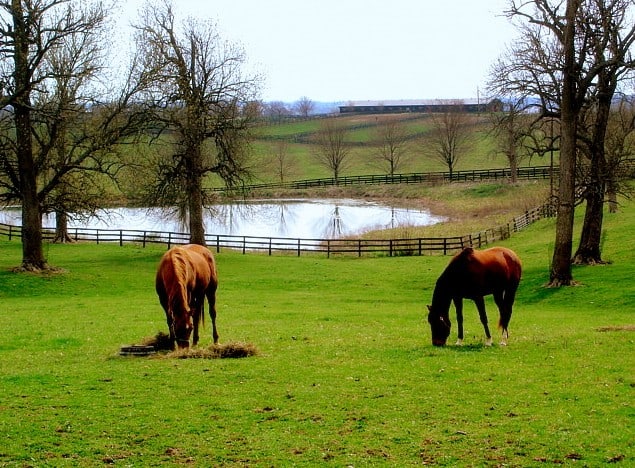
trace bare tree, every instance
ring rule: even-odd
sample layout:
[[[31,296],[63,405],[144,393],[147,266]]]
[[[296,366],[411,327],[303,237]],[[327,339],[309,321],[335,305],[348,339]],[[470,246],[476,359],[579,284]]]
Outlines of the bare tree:
[[[535,119],[526,113],[526,105],[523,98],[509,102],[502,111],[491,113],[492,127],[491,133],[495,139],[496,149],[497,153],[503,154],[507,160],[510,170],[510,183],[517,183],[518,169],[520,163],[523,159],[531,157],[535,152],[534,144],[536,133],[533,127]]]
[[[275,122],[280,122],[286,117],[291,116],[291,111],[285,103],[281,101],[273,101],[268,103],[264,107],[264,115],[270,119]]]
[[[316,142],[315,157],[320,164],[332,172],[333,178],[337,181],[347,164],[350,153],[350,145],[346,139],[348,132],[346,125],[341,119],[335,118],[328,118],[322,120],[316,136]]]
[[[407,130],[403,123],[397,119],[391,118],[384,118],[376,125],[372,138],[374,148],[374,157],[382,169],[392,176],[400,169],[407,158],[407,154],[409,137]]]
[[[311,115],[315,107],[314,102],[307,97],[303,95],[295,104],[295,110],[297,114],[305,118]]]
[[[276,179],[279,183],[283,184],[296,174],[298,169],[297,160],[289,151],[289,142],[285,140],[277,140],[273,145],[273,151],[265,161],[265,166],[270,169],[274,174]]]
[[[448,169],[451,179],[458,162],[469,150],[472,146],[471,133],[469,126],[471,122],[471,118],[464,110],[462,101],[453,101],[445,103],[439,103],[439,105],[446,104],[444,111],[431,114],[432,128],[432,132],[426,140],[428,154],[445,164]]]
[[[630,191],[624,181],[626,169],[625,165],[635,159],[635,103],[631,97],[622,96],[616,110],[612,112],[605,142],[607,165],[607,194],[610,213],[614,213],[618,211],[617,197],[619,192],[630,196]]]
[[[106,22],[107,9],[100,3],[87,4],[83,2],[67,0],[45,0],[36,2],[0,1],[0,9],[8,15],[0,15],[0,77],[1,89],[0,107],[7,111],[2,114],[4,134],[2,141],[2,168],[11,187],[4,196],[14,196],[22,202],[22,242],[23,250],[22,269],[39,270],[48,268],[42,246],[42,214],[67,197],[70,182],[80,180],[82,172],[104,170],[97,155],[102,155],[125,134],[114,117],[122,112],[121,102],[116,102],[117,112],[97,125],[94,119],[97,113],[88,110],[87,102],[77,103],[70,90],[79,90],[78,82],[90,80],[96,71],[94,62],[79,67],[69,66],[73,59],[78,63],[97,50],[93,46],[92,37],[99,34]],[[73,51],[74,56],[62,66],[63,51]],[[86,132],[88,121],[91,125],[90,137]],[[70,145],[75,150],[69,154]],[[66,95],[61,91],[66,86]]]
[[[259,77],[246,75],[242,69],[246,60],[244,50],[235,44],[222,40],[215,25],[210,22],[201,22],[191,19],[177,26],[172,3],[167,0],[157,4],[147,4],[137,31],[137,47],[142,58],[139,81],[147,83],[148,90],[144,98],[149,107],[150,117],[160,128],[171,130],[173,137],[173,150],[157,167],[157,175],[148,200],[161,205],[177,205],[188,219],[191,243],[205,245],[203,210],[205,199],[204,182],[206,174],[216,174],[229,186],[236,186],[248,176],[248,154],[251,126],[254,116],[249,112],[255,99],[259,81]]]
[[[600,89],[604,97],[611,95],[612,84],[620,65],[625,66],[625,57],[617,46],[622,40],[614,41],[621,22],[618,12],[633,3],[625,0],[568,0],[564,2],[548,0],[535,0],[531,2],[519,2],[511,0],[509,15],[524,21],[521,38],[511,49],[506,59],[496,64],[492,82],[501,95],[533,96],[538,98],[537,106],[541,117],[559,119],[561,132],[559,169],[558,212],[556,223],[556,237],[550,275],[550,285],[555,286],[572,284],[571,259],[575,200],[577,151],[584,133],[581,124],[588,118],[587,109],[593,100],[593,92]],[[596,152],[600,158],[596,167],[600,170],[603,133],[602,113],[595,113],[595,128],[590,139],[589,154]]]
[[[606,157],[606,138],[614,97],[619,84],[623,77],[634,69],[635,63],[631,56],[631,49],[635,40],[635,26],[631,18],[635,10],[633,2],[628,0],[586,0],[581,8],[578,23],[585,37],[588,37],[589,56],[586,64],[587,74],[594,74],[594,84],[588,88],[587,102],[582,111],[578,127],[578,136],[582,149],[581,153],[588,158],[588,170],[583,181],[583,195],[586,201],[585,215],[582,227],[579,245],[573,257],[573,264],[602,264],[601,245],[604,204],[609,168]]]

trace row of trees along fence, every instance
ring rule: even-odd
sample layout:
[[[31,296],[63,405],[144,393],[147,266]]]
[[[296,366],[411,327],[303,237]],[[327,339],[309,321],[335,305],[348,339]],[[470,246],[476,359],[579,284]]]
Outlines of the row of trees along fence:
[[[270,189],[280,188],[289,189],[302,189],[333,186],[394,184],[457,182],[463,182],[491,180],[510,180],[511,172],[509,168],[500,169],[488,169],[447,172],[405,173],[396,174],[345,176],[334,178],[321,178],[300,180],[284,183],[269,183],[246,185],[240,188],[241,190]],[[517,173],[517,180],[543,180],[557,177],[558,168],[549,166],[519,167]],[[226,188],[214,188],[213,191],[226,191]]]
[[[239,250],[244,254],[248,252],[287,253],[299,256],[303,253],[325,253],[329,257],[333,255],[377,255],[400,256],[441,254],[445,255],[454,253],[467,246],[479,248],[496,241],[506,239],[516,232],[543,218],[555,215],[553,205],[547,204],[528,211],[506,224],[470,235],[441,238],[381,239],[303,239],[206,234],[206,242],[208,247],[219,252],[223,249]],[[69,234],[76,241],[103,243],[117,243],[121,245],[128,243],[135,243],[144,246],[154,243],[165,244],[169,248],[175,245],[187,244],[191,236],[187,233],[113,229],[69,228]],[[21,227],[0,223],[0,236],[5,236],[10,240],[22,237]],[[44,228],[43,233],[44,240],[52,240],[55,236],[55,229]]]

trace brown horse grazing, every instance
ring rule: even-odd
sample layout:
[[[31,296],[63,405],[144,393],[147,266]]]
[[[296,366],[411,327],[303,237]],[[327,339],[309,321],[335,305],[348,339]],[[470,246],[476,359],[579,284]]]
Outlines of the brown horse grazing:
[[[200,319],[204,321],[204,303],[207,296],[212,326],[214,343],[218,343],[218,335],[216,327],[216,319],[215,298],[218,282],[215,261],[211,252],[205,247],[194,244],[174,247],[166,252],[160,261],[156,277],[156,291],[165,313],[172,343],[176,342],[179,348],[188,348],[190,335],[194,330],[193,345],[197,345],[199,338],[198,328]]]
[[[450,303],[454,302],[456,310],[458,327],[458,345],[462,345],[463,335],[463,297],[475,301],[487,338],[486,345],[491,346],[492,340],[488,326],[484,300],[484,296],[492,294],[500,313],[499,326],[504,331],[501,345],[505,345],[508,338],[508,327],[511,317],[515,296],[521,277],[521,261],[513,250],[501,247],[495,247],[480,251],[468,247],[453,257],[446,268],[438,279],[433,293],[432,304],[428,306],[428,321],[431,327],[433,346],[445,346],[451,327],[449,313]]]

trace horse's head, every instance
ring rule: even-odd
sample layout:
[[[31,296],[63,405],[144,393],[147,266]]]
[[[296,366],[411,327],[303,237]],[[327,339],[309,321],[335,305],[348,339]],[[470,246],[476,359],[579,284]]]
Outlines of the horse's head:
[[[172,335],[174,336],[178,348],[188,348],[190,336],[193,328],[192,322],[192,318],[190,310],[187,310],[173,315],[173,319],[172,323],[173,331]]]
[[[431,328],[432,340],[433,346],[444,346],[450,333],[451,323],[449,319],[449,315],[444,315],[435,310],[432,306],[428,305],[428,321]]]

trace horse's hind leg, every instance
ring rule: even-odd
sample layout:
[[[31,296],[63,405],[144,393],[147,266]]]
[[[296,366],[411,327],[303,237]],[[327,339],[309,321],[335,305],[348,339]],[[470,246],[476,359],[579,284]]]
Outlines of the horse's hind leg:
[[[197,303],[193,309],[194,310],[193,315],[193,346],[197,346],[199,339],[199,324],[203,311],[203,305],[201,302],[200,307]]]
[[[477,309],[479,313],[480,320],[484,328],[486,339],[485,346],[492,346],[492,339],[488,325],[488,319],[486,313],[485,302],[483,297],[479,297],[474,299]]]
[[[207,296],[209,307],[209,314],[212,321],[212,335],[214,344],[217,344],[219,336],[217,331],[216,324],[216,310],[215,303],[216,289],[217,289],[215,285],[211,285],[206,294]]]

